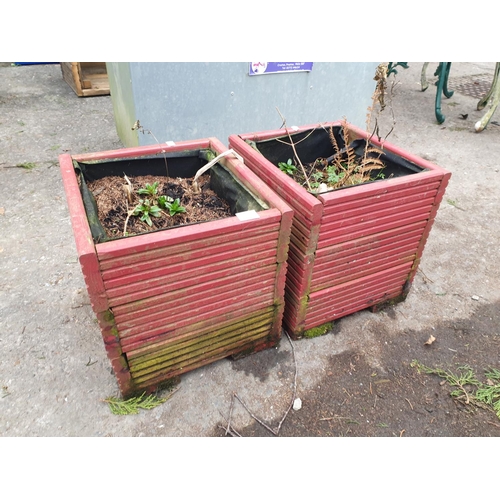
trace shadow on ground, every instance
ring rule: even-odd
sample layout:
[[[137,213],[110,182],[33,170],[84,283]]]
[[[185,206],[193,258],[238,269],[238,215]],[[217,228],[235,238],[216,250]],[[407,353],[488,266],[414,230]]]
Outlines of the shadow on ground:
[[[485,381],[484,370],[498,365],[498,354],[500,346],[500,302],[478,306],[470,319],[440,322],[435,328],[422,331],[406,330],[394,338],[382,327],[377,333],[381,348],[380,369],[374,370],[361,350],[349,350],[331,357],[326,375],[315,388],[309,390],[301,410],[289,412],[279,432],[279,436],[416,436],[420,437],[431,436],[500,436],[500,420],[493,411],[467,404],[450,396],[451,386],[437,375],[426,374],[411,366],[413,360],[432,368],[441,368],[456,373],[461,366],[470,366],[480,381]],[[269,350],[264,357],[253,356],[233,362],[233,369],[253,374],[256,379],[264,380],[273,366],[282,365],[283,359],[278,360],[279,352]],[[256,421],[251,426],[237,431],[243,436],[273,436],[264,426]],[[282,377],[289,377],[293,371],[292,356],[287,352],[288,374],[283,370]],[[339,334],[342,330],[341,319],[329,335]],[[276,428],[279,422],[264,422],[272,428]],[[389,320],[394,311],[389,309],[384,312]],[[219,428],[214,435],[223,436],[225,431]],[[436,340],[430,344],[425,343],[432,335]]]

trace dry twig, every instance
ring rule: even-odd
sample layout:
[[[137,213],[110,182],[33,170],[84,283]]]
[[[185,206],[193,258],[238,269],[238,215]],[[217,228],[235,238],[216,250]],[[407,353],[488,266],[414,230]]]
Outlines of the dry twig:
[[[270,432],[275,435],[279,435],[282,425],[293,406],[293,404],[296,398],[297,382],[298,373],[294,347],[293,343],[290,338],[287,332],[285,333],[291,345],[294,365],[295,370],[294,377],[293,393],[290,404],[284,414],[279,423],[275,429],[272,428],[256,416],[236,393],[233,394],[233,397],[237,399],[247,411],[250,415],[255,420],[264,427]],[[229,429],[229,423],[228,426]]]
[[[294,154],[301,168],[307,184],[310,191],[312,188],[310,184],[308,176],[304,167],[298,155],[294,144],[290,134],[287,127],[286,126],[286,121],[285,119],[278,108],[276,107],[277,110],[281,117],[283,121],[284,126],[290,141],[290,144],[294,152]]]

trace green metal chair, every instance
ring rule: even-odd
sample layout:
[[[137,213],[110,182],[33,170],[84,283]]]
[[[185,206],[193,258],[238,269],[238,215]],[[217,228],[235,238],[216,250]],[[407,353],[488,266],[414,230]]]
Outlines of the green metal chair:
[[[447,99],[453,96],[454,92],[448,89],[448,80],[452,62],[439,62],[438,66],[434,74],[438,79],[436,83],[437,89],[435,103],[435,115],[439,125],[445,121],[445,117],[442,113],[441,108],[441,100],[443,93]],[[429,63],[425,62],[422,68],[421,75],[421,90],[425,91],[428,87],[426,76],[426,71]]]
[[[477,109],[482,111],[489,102],[489,108],[480,120],[475,125],[476,132],[481,132],[487,126],[500,102],[500,63],[496,62],[494,77],[489,92],[478,102]],[[448,88],[448,81],[452,62],[439,62],[434,75],[438,77],[436,82],[435,115],[438,123],[441,124],[446,120],[441,110],[441,104],[442,94],[447,98],[453,97],[454,92]],[[429,86],[426,75],[429,62],[424,62],[421,72],[421,90],[425,91]],[[400,66],[405,69],[409,67],[407,62],[389,62],[387,75],[398,73],[396,67]]]
[[[500,101],[500,81],[499,77],[500,69],[500,63],[497,62],[495,68],[494,77],[489,92],[478,102],[477,109],[482,110],[490,101],[490,106],[488,110],[478,122],[476,122],[475,127],[476,132],[481,132],[487,125],[490,121]]]

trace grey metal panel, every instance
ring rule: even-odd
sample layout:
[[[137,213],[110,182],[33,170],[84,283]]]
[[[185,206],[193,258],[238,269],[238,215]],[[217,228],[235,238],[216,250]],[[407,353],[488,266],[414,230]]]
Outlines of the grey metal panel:
[[[130,126],[138,118],[143,127],[153,134],[137,133],[140,146],[157,142],[177,141],[215,136],[225,143],[229,134],[259,131],[278,128],[283,124],[277,107],[289,126],[336,120],[345,117],[353,124],[365,129],[366,115],[375,86],[374,78],[377,62],[338,63],[328,62],[315,62],[311,72],[280,73],[249,76],[249,62],[163,63],[130,63],[130,81],[116,82],[132,88],[133,102],[119,102],[118,107],[135,107],[134,121],[125,111],[115,115],[119,136],[126,145],[131,139],[120,136],[120,130]],[[125,118],[131,120],[130,124],[117,123]]]

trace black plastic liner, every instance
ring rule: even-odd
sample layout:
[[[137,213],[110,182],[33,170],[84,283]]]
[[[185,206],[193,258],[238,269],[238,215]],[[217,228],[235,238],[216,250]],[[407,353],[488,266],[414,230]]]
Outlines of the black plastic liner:
[[[291,135],[297,154],[303,164],[309,164],[320,158],[327,158],[336,153],[329,136],[329,129],[323,128],[313,130],[297,133]],[[269,161],[276,166],[281,162],[287,162],[290,158],[295,159],[295,155],[287,134],[282,137],[255,142],[247,141],[254,147]],[[383,171],[385,179],[415,174],[427,170],[400,156],[384,150],[382,154],[369,153],[370,157],[379,157],[385,164]],[[360,159],[364,152],[367,140],[358,138],[349,144]],[[345,142],[341,127],[333,127],[334,135],[340,150],[345,147]],[[372,172],[374,178],[381,172],[377,170]],[[347,186],[339,189],[348,189],[354,186]],[[370,143],[370,146],[380,149],[376,146]]]
[[[199,169],[208,163],[210,158],[215,158],[216,153],[208,150],[196,150],[184,152],[165,154],[143,157],[90,162],[73,162],[75,170],[80,180],[80,190],[94,242],[96,243],[110,240],[98,218],[97,204],[87,184],[101,178],[115,176],[123,177],[125,174],[129,177],[150,175],[167,177],[167,169],[169,178],[193,178]],[[220,163],[216,163],[207,172],[210,176],[210,187],[218,196],[226,201],[230,207],[231,215],[250,210],[260,211],[269,208],[266,203],[258,198],[237,180],[231,172]],[[179,226],[175,226],[164,230],[172,229]]]

